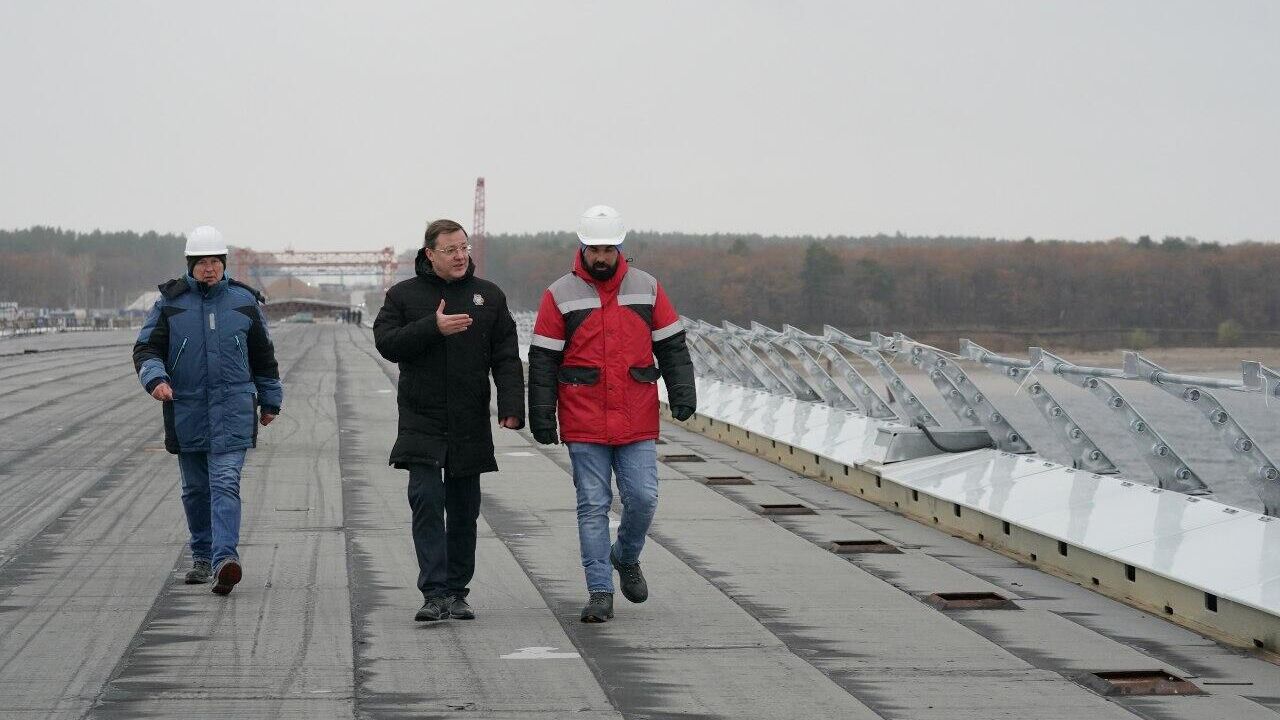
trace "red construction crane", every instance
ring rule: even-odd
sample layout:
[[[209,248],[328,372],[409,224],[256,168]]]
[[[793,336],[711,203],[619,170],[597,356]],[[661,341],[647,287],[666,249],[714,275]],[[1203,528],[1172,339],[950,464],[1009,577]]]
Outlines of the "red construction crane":
[[[471,243],[473,247],[473,258],[476,268],[476,275],[483,275],[484,269],[486,237],[485,236],[485,177],[478,177],[476,181],[475,190],[474,218],[473,231],[471,237]]]

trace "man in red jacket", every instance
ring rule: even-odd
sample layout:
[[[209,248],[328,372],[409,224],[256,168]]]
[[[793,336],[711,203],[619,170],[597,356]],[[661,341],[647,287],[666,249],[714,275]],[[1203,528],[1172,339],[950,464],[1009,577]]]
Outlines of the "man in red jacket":
[[[617,212],[608,206],[593,206],[582,215],[577,234],[582,244],[575,254],[573,270],[552,283],[542,298],[529,351],[529,424],[534,437],[541,445],[565,441],[570,451],[575,486],[581,555],[590,598],[580,617],[585,622],[604,622],[613,616],[613,569],[618,569],[623,595],[633,603],[645,602],[649,592],[638,561],[657,503],[656,441],[659,426],[657,380],[663,378],[672,414],[680,422],[691,417],[696,407],[694,374],[680,319],[656,278],[643,271],[629,267],[619,248],[627,233]],[[616,476],[623,507],[616,543],[610,544],[607,514],[612,501],[611,474]]]

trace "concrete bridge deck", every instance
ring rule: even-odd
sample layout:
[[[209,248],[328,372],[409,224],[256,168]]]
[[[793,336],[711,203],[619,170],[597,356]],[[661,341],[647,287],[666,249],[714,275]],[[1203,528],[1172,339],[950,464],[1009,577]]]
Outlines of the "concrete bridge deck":
[[[23,340],[23,348],[63,350],[0,357],[0,718],[561,718],[1270,718],[1280,712],[1280,672],[1262,657],[1232,648],[672,425],[664,425],[660,455],[694,455],[700,460],[662,464],[660,508],[643,561],[653,592],[649,602],[633,606],[618,596],[618,618],[602,626],[584,626],[576,620],[584,595],[566,452],[534,445],[524,433],[496,431],[501,472],[487,476],[473,598],[478,620],[414,624],[417,597],[404,475],[384,463],[395,433],[395,368],[378,358],[367,330],[343,324],[279,326],[275,335],[288,395],[285,413],[249,457],[242,486],[244,582],[226,599],[180,581],[188,565],[175,462],[162,448],[158,406],[138,388],[128,357],[129,333],[97,333],[82,351],[59,337]],[[1204,695],[1106,698],[1079,684],[1082,672],[1161,668],[1192,680]],[[938,611],[920,599],[937,591],[997,591],[1016,600],[1015,610]],[[836,556],[826,546],[833,540],[886,540],[901,553]],[[751,510],[760,502],[802,502],[819,509],[816,515],[767,518]],[[750,477],[754,486],[711,486],[702,480],[723,474]]]

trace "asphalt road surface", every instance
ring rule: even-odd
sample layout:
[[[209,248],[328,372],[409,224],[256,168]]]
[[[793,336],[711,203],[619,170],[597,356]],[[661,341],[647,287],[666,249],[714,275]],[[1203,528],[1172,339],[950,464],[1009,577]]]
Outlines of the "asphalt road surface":
[[[576,618],[586,595],[578,555],[572,484],[564,447],[537,447],[525,433],[495,430],[501,472],[486,475],[473,600],[479,619],[426,624],[412,621],[419,603],[406,497],[406,474],[385,464],[396,427],[395,367],[379,359],[366,328],[318,323],[273,328],[286,389],[286,410],[249,455],[242,484],[244,581],[225,599],[180,581],[189,564],[175,460],[163,450],[159,406],[139,388],[129,360],[130,333],[86,333],[83,349],[61,337],[22,340],[23,348],[48,351],[0,357],[0,718],[887,718],[1264,718],[1280,711],[1280,672],[1267,660],[1231,648],[676,427],[664,425],[660,455],[693,454],[703,460],[662,464],[659,511],[643,559],[652,598],[637,606],[617,595],[617,618],[604,625],[582,625]],[[1208,693],[1200,696],[1104,698],[1076,681],[1088,671],[1156,668],[1186,676]],[[920,598],[934,591],[996,591],[1016,599],[1017,610],[936,611]],[[835,539],[882,539],[903,549],[900,554],[837,556],[825,547]],[[753,503],[790,500],[815,506],[818,514],[770,520],[751,511]],[[700,482],[707,475],[743,475],[755,485],[714,487]]]

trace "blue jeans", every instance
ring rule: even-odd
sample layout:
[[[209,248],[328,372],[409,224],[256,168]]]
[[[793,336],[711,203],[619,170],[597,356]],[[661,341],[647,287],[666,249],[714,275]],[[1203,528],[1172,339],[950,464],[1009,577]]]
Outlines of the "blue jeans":
[[[582,563],[589,592],[613,592],[613,570],[610,560],[611,551],[621,563],[637,563],[657,506],[658,490],[655,441],[647,440],[620,446],[571,442],[567,444],[571,458],[577,501],[577,515]],[[616,476],[623,509],[615,547],[611,546],[607,515],[612,501],[611,473]]]
[[[179,466],[182,482],[182,498],[190,535],[190,548],[194,560],[209,560],[215,567],[226,558],[238,558],[237,549],[241,516],[241,504],[239,490],[241,468],[247,451],[240,450],[223,453],[195,452],[179,453]]]

